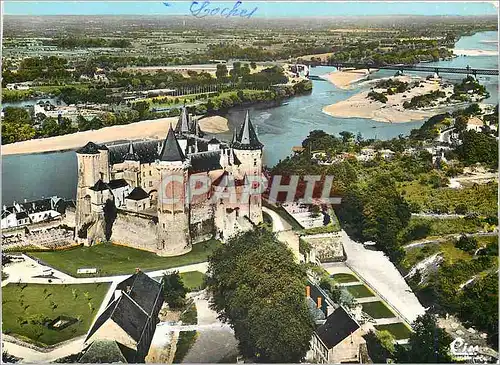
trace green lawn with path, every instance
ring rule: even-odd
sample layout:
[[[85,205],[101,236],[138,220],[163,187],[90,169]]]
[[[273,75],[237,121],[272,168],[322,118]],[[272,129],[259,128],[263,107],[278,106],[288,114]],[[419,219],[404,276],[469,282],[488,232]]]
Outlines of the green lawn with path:
[[[374,296],[370,289],[366,287],[367,286],[360,284],[362,285],[344,286],[344,288],[355,298],[361,298],[370,297]]]
[[[394,324],[378,325],[373,326],[378,330],[380,331],[385,330],[391,333],[396,340],[405,339],[409,338],[411,331],[405,324],[401,323],[392,323]]]
[[[373,318],[377,319],[384,318],[392,318],[396,316],[394,314],[383,302],[379,301],[375,301],[377,302],[373,302],[363,303],[362,305],[363,311]]]
[[[185,286],[190,290],[197,290],[201,289],[205,275],[202,273],[198,271],[193,271],[189,272],[181,273],[180,275],[182,279]]]
[[[171,257],[162,257],[150,252],[123,246],[114,245],[109,243],[101,244],[90,247],[86,247],[82,246],[72,249],[60,251],[40,252],[33,252],[31,255],[41,260],[51,267],[76,277],[89,275],[78,275],[76,271],[80,268],[97,268],[99,276],[103,276],[123,274],[133,274],[136,268],[140,268],[143,271],[149,271],[172,268],[206,261],[208,256],[221,244],[219,240],[211,240],[201,243],[195,244],[190,252],[184,255]]]
[[[17,284],[11,283],[2,288],[2,304],[3,332],[40,345],[52,345],[86,334],[109,288],[109,283],[83,284],[68,285],[64,284]],[[74,323],[63,329],[51,329],[46,325],[60,316],[70,317],[76,319]]]
[[[331,275],[331,279],[332,278],[338,283],[343,283],[356,282],[360,281],[359,279],[354,276],[350,274],[344,273],[338,273],[340,274],[335,274]]]

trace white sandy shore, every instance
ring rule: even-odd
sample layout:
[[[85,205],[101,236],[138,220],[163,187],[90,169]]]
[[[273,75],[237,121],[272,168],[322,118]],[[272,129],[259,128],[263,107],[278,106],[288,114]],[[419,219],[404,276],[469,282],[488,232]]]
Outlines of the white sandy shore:
[[[346,69],[342,71],[334,71],[322,76],[321,77],[329,81],[336,86],[341,89],[348,89],[355,83],[362,80],[367,79],[368,75],[378,70],[370,70],[370,72],[367,70],[358,70],[350,69],[348,70]]]
[[[466,49],[454,49],[453,52],[455,55],[462,56],[460,55],[469,56],[495,56],[499,55],[498,50],[478,50],[474,49],[470,50]]]
[[[21,154],[36,153],[76,149],[84,145],[89,141],[100,143],[104,143],[119,140],[132,140],[146,138],[157,138],[155,139],[165,138],[168,131],[169,126],[175,127],[178,117],[164,118],[153,120],[147,120],[126,125],[122,125],[103,128],[98,130],[79,132],[71,134],[41,139],[37,139],[9,144],[2,147],[2,155]]]
[[[229,131],[228,122],[226,118],[219,116],[212,116],[203,118],[198,121],[200,128],[203,132],[212,133],[221,133]]]
[[[364,91],[357,94],[346,100],[324,107],[323,112],[335,117],[346,118],[361,118],[372,119],[380,122],[397,123],[424,120],[436,114],[436,110],[441,110],[444,108],[431,108],[424,110],[412,110],[404,109],[402,105],[404,101],[409,100],[415,96],[425,94],[431,91],[441,89],[447,93],[452,93],[452,87],[444,88],[437,81],[418,78],[424,82],[424,87],[415,87],[406,92],[393,95],[388,95],[388,100],[386,104],[369,99],[367,96],[370,91]],[[396,78],[405,82],[411,82],[412,78],[408,76],[401,76]],[[375,91],[380,92],[385,90],[376,89]]]

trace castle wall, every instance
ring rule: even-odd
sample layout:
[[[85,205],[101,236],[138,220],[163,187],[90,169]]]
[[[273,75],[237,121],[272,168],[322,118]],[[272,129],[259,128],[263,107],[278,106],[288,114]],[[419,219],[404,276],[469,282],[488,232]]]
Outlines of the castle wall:
[[[192,243],[196,243],[208,240],[212,238],[215,232],[214,225],[214,210],[212,205],[209,200],[204,201],[206,202],[196,204],[191,206],[190,219],[190,232],[192,240]]]
[[[157,225],[154,221],[154,217],[152,217],[122,210],[118,210],[118,213],[113,225],[112,230],[111,240],[115,243],[153,252],[157,252],[157,238],[156,233]]]

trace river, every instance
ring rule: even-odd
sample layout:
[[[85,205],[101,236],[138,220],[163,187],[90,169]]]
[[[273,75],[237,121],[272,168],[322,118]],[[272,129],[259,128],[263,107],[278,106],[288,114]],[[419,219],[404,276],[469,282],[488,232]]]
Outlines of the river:
[[[366,138],[389,139],[401,134],[406,135],[413,129],[418,127],[424,122],[414,122],[394,124],[377,122],[369,119],[351,118],[344,119],[332,117],[321,112],[323,107],[348,98],[361,90],[362,86],[349,90],[340,89],[325,81],[313,81],[313,90],[310,94],[291,98],[284,105],[273,107],[249,107],[251,119],[264,146],[264,162],[270,167],[290,154],[292,146],[299,145],[311,130],[321,129],[329,133],[337,134],[342,131],[348,131],[355,134],[360,133]],[[2,196],[4,204],[9,204],[14,200],[33,199],[55,195],[69,199],[74,198],[76,193],[76,154],[72,151],[52,153],[4,156],[2,166]],[[498,69],[498,59],[496,55],[489,56],[460,56],[451,60],[428,63],[424,64],[430,66],[434,65],[456,67],[463,67],[469,65],[476,68]],[[498,50],[497,44],[492,42],[498,38],[498,31],[478,33],[472,36],[463,37],[455,44],[455,49],[466,50]],[[498,78],[480,76],[479,81],[484,84],[492,96],[483,102],[494,104],[498,102]],[[241,108],[233,108],[226,116],[229,120],[231,130],[242,123],[245,111]],[[336,69],[332,67],[317,67],[311,69],[311,75],[322,75]],[[395,72],[383,70],[371,75],[372,78],[391,76]],[[446,79],[459,80],[464,76],[456,75],[443,75]],[[220,136],[230,140],[231,133],[227,133]],[[88,142],[82,140],[82,145]]]

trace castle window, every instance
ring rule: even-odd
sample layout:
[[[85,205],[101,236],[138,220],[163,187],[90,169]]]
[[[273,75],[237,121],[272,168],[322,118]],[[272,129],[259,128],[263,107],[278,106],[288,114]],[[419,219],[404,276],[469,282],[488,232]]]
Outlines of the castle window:
[[[149,176],[152,176],[152,172],[153,171],[149,170]]]
[[[163,223],[163,229],[167,228],[165,227],[165,223]]]
[[[254,159],[254,167],[258,166],[257,165],[257,159]]]
[[[143,177],[145,177],[145,171],[143,171]]]
[[[153,185],[152,181],[149,181],[149,187],[152,187]]]

